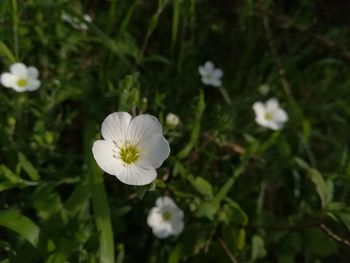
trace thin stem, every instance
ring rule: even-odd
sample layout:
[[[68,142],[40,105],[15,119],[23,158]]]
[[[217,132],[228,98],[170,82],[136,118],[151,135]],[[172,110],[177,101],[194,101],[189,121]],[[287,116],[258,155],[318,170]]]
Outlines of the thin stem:
[[[218,240],[220,244],[228,256],[231,262],[234,263],[238,263],[237,259],[235,257],[230,251],[227,246],[227,245],[224,241],[223,239],[219,238]]]
[[[18,39],[18,28],[19,24],[18,9],[17,0],[11,0],[12,8],[12,20],[13,38],[13,46],[15,54],[16,59],[17,61],[19,60],[19,56]]]
[[[326,228],[325,224],[320,224],[319,227],[326,235],[339,243],[343,244],[349,247],[350,247],[350,241],[343,238],[339,236],[332,231],[327,227]]]
[[[221,87],[218,88],[224,99],[227,104],[231,104],[232,101],[231,100],[225,88]]]

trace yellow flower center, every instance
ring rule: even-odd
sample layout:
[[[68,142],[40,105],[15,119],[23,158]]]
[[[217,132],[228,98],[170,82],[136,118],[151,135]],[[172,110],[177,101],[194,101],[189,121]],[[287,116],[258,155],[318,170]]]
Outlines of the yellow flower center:
[[[127,144],[128,145],[125,145],[120,149],[119,156],[122,161],[126,164],[132,164],[136,162],[139,158],[140,155],[139,152],[138,148],[135,146]]]
[[[165,221],[169,221],[171,218],[171,213],[168,211],[166,211],[162,213],[162,219]]]
[[[17,80],[17,84],[19,87],[23,87],[27,86],[27,82],[28,83],[26,79],[19,79]]]
[[[267,120],[271,121],[273,118],[273,114],[269,112],[266,112],[264,116],[266,120]]]

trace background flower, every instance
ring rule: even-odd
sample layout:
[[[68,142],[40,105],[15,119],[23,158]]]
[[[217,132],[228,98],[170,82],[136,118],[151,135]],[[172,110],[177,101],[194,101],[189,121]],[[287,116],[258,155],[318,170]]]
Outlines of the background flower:
[[[170,197],[164,196],[166,197],[159,197],[156,201],[156,206],[151,209],[148,214],[147,221],[148,225],[151,227],[154,234],[156,236],[159,238],[166,238],[173,234],[175,236],[180,234],[184,227],[183,217],[184,217],[183,211],[178,207]]]
[[[284,124],[288,119],[288,116],[286,112],[281,108],[277,99],[271,98],[273,99],[270,99],[264,103],[260,102],[256,102],[253,104],[253,108],[256,116],[255,120],[261,126],[269,128],[273,130],[281,130]]]
[[[210,85],[215,87],[219,87],[223,84],[222,83],[221,79],[223,75],[223,71],[221,69],[217,68],[216,69],[214,65],[211,61],[207,61],[204,65],[199,67],[198,69],[199,73],[201,76],[201,81],[206,85]]]
[[[11,65],[10,69],[10,73],[3,73],[0,78],[0,81],[2,85],[8,88],[11,88],[18,92],[33,91],[39,88],[41,83],[38,79],[39,73],[36,67],[27,67],[22,63],[15,63]]]

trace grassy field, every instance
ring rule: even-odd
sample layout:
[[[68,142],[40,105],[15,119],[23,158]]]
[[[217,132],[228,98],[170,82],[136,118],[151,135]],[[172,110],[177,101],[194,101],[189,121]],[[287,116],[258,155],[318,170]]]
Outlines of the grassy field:
[[[88,0],[1,0],[0,5],[0,75],[2,72],[0,93],[0,263],[25,262],[99,262],[103,263],[126,262],[249,262],[348,262],[350,255],[350,183],[349,129],[350,125],[350,57],[349,16],[350,4],[345,1],[210,0]],[[125,135],[125,145],[114,142],[115,163],[106,164],[107,150],[91,151],[97,140],[107,140],[103,124],[106,117],[113,112],[126,112],[133,116],[132,122],[143,117],[153,124],[146,127],[135,125],[135,133],[150,134],[143,137],[147,150]],[[136,172],[122,178],[124,170],[139,164],[149,151],[154,159],[136,183]],[[146,182],[147,176],[157,168],[157,178]],[[119,131],[121,121],[111,125],[111,133]],[[170,146],[169,157],[166,147]]]

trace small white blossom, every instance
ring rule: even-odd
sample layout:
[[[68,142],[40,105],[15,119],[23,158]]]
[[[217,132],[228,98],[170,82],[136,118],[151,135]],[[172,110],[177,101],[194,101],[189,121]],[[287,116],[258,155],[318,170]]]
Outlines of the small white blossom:
[[[184,227],[183,217],[184,217],[183,211],[178,207],[170,197],[165,196],[163,197],[159,197],[156,201],[156,206],[151,209],[148,214],[147,221],[148,225],[151,227],[154,234],[156,236],[159,238],[166,238],[172,235],[176,236],[180,234]]]
[[[107,116],[103,122],[101,131],[104,140],[95,141],[92,148],[93,155],[100,168],[107,173],[115,176],[123,183],[131,185],[145,185],[150,183],[156,179],[157,173],[155,169],[160,167],[165,159],[169,156],[170,150],[167,140],[163,137],[162,128],[157,118],[151,115],[143,114],[137,116],[133,118],[129,113],[123,112],[116,112]]]
[[[174,128],[179,125],[180,121],[179,117],[176,115],[172,113],[168,113],[166,117],[166,125],[171,128]]]
[[[223,71],[221,69],[217,68],[216,69],[214,65],[211,61],[207,61],[204,65],[199,67],[198,69],[200,76],[201,74],[201,79],[202,83],[206,85],[210,85],[215,87],[219,87],[223,84],[222,83],[221,79],[223,75]]]
[[[11,88],[18,92],[32,91],[36,90],[40,87],[41,83],[38,79],[39,75],[39,71],[34,67],[28,67],[22,63],[17,62],[10,66],[10,72],[1,74],[0,81],[4,87]]]
[[[288,120],[288,116],[286,112],[281,108],[277,99],[273,98],[272,98],[264,103],[260,102],[256,102],[253,104],[253,108],[256,116],[255,121],[261,126],[269,128],[273,130],[279,130],[283,128],[284,123]]]
[[[62,12],[61,15],[61,19],[66,22],[70,24],[75,29],[84,31],[88,30],[88,24],[92,22],[92,19],[90,15],[86,14],[83,16],[84,22],[81,22],[77,17],[73,17],[64,12]]]

